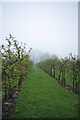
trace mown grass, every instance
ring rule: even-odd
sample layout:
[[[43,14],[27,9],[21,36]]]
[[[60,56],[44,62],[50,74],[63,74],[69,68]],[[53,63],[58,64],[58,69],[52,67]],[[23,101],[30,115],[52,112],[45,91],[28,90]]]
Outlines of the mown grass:
[[[16,110],[12,115],[11,117],[14,118],[77,118],[78,116],[78,99],[77,95],[76,95],[65,89],[57,83],[57,81],[52,78],[46,73],[40,69],[34,66],[29,74],[22,87],[22,90],[16,101]]]

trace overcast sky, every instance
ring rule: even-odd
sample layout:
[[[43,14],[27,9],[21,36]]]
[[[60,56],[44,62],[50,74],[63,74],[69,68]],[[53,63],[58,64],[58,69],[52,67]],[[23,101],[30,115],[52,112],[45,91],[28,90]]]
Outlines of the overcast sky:
[[[5,41],[5,37],[9,35],[11,33],[17,40],[21,42],[26,43],[27,49],[31,48],[30,47],[34,49],[38,49],[44,52],[49,52],[49,53],[58,55],[59,57],[63,56],[62,57],[66,56],[71,52],[77,55],[78,53],[78,3],[76,2],[62,3],[64,2],[58,3],[60,2],[54,3],[21,3],[17,2],[19,3],[2,3],[2,39],[4,43]]]

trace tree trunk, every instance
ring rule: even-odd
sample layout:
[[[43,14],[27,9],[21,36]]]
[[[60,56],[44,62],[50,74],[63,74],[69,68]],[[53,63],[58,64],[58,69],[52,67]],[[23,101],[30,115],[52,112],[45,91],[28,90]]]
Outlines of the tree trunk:
[[[61,69],[59,75],[58,80],[60,80],[61,74]]]
[[[76,80],[75,89],[75,93],[77,93],[77,86],[78,84]]]
[[[22,76],[21,76],[18,82],[18,87],[20,87],[22,83]]]
[[[7,90],[5,88],[4,93],[5,91],[5,100],[7,97]]]
[[[55,78],[55,68],[54,71],[53,78]]]
[[[73,77],[73,93],[75,91],[75,87],[74,82],[75,79]]]

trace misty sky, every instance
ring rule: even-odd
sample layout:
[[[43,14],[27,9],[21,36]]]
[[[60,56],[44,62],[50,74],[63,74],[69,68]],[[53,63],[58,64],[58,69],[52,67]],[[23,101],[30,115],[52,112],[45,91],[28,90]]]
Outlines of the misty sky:
[[[67,56],[70,52],[77,55],[78,53],[78,3],[74,2],[60,3],[21,3],[17,2],[19,3],[2,3],[2,39],[4,44],[5,42],[5,38],[11,33],[17,40],[26,44],[27,49],[31,48],[36,49],[38,49],[44,52],[48,52],[52,54],[55,54],[61,57]]]

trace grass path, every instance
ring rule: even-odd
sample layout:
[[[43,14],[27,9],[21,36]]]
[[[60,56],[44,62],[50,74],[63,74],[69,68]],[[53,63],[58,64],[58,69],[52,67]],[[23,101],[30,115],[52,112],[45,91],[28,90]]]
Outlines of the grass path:
[[[65,89],[58,84],[57,81],[52,78],[46,73],[40,69],[34,66],[29,74],[22,87],[22,90],[16,101],[16,112],[12,114],[12,117],[19,118],[73,118],[77,117],[78,111],[77,109],[78,101],[77,95],[74,94]]]

